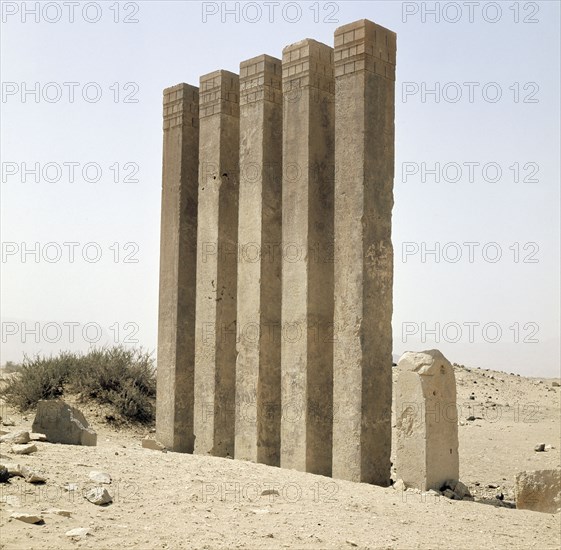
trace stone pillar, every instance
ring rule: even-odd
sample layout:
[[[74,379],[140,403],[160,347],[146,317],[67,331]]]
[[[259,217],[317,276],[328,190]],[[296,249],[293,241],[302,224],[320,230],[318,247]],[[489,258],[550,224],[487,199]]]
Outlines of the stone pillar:
[[[179,452],[193,452],[194,441],[193,425],[195,330],[196,250],[198,189],[199,131],[198,111],[199,107],[199,89],[184,83],[164,90],[163,106],[164,114],[163,170],[162,189],[158,337],[156,435],[158,440],[171,450]]]
[[[239,146],[239,75],[220,70],[200,78],[200,120],[198,232],[195,369],[195,453],[218,456],[233,456],[234,446],[236,335],[237,251],[238,216]]]
[[[448,480],[459,480],[458,427],[456,400],[456,385],[453,367],[437,349],[418,353],[410,352],[403,354],[398,363],[398,379],[396,385],[396,408],[397,430],[396,461],[397,476],[403,480],[406,486],[417,488],[423,491],[431,489],[439,490]]]
[[[335,154],[336,177],[335,192],[335,299],[333,477],[388,486],[390,479],[392,375],[392,308],[393,252],[391,240],[391,215],[393,204],[396,34],[367,20],[361,20],[339,28],[335,33],[335,121],[336,131]]]
[[[333,202],[334,170],[334,104],[333,49],[314,40],[306,39],[283,49],[283,128],[282,327],[281,361],[282,377],[281,467],[331,476],[333,340]]]
[[[281,60],[264,55],[240,63],[240,170],[238,272],[238,331],[236,375],[236,412],[235,457],[276,466],[280,463],[280,387],[281,272],[282,150],[282,123]]]

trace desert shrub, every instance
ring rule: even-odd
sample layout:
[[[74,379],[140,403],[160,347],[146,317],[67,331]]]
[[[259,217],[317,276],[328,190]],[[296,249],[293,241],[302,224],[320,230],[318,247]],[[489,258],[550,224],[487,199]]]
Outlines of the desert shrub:
[[[95,349],[83,356],[70,377],[70,385],[74,391],[102,403],[113,405],[118,413],[125,418],[142,422],[148,422],[154,419],[153,399],[156,392],[156,386],[153,359],[150,354],[138,349],[118,347]]]
[[[39,400],[57,398],[63,394],[63,388],[68,379],[70,371],[76,359],[76,354],[62,352],[58,356],[45,358],[37,356],[33,358],[26,357],[15,375],[8,380],[0,391],[0,396],[10,405],[23,412],[35,406]]]
[[[47,358],[37,356],[33,359],[26,358],[18,373],[6,382],[4,388],[0,389],[0,395],[7,403],[22,412],[31,408],[41,399],[50,399],[59,397],[65,393],[79,393],[82,399],[91,399],[99,403],[110,405],[124,419],[145,423],[154,420],[154,399],[156,391],[155,374],[152,355],[142,350],[117,346],[113,347],[95,348],[84,354],[63,352],[56,356]]]

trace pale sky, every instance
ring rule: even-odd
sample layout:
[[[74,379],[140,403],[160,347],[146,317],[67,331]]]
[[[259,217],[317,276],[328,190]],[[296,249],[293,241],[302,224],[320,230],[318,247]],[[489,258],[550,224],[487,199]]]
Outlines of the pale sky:
[[[181,82],[198,85],[199,76],[220,68],[238,72],[240,61],[265,53],[281,58],[282,47],[307,37],[332,45],[336,27],[365,17],[398,33],[396,100],[396,165],[393,239],[395,254],[393,333],[394,352],[438,348],[453,362],[534,376],[559,376],[560,362],[560,101],[560,2],[509,2],[88,2],[2,2],[1,45],[1,232],[2,248],[1,281],[2,363],[28,354],[87,349],[89,342],[137,344],[154,351],[156,347],[157,323],[162,139],[161,116],[162,89]]]

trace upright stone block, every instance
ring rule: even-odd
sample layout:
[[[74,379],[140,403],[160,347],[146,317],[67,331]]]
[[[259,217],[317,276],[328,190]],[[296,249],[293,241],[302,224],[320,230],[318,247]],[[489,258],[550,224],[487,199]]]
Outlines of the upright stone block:
[[[235,457],[276,466],[280,464],[280,386],[281,272],[282,150],[282,125],[281,60],[264,55],[240,63],[240,167],[238,277],[238,330],[236,374],[236,404]]]
[[[200,126],[198,235],[195,361],[195,453],[218,456],[234,456],[234,420],[235,398],[237,261],[239,166],[239,75],[220,70],[200,78]]]
[[[396,462],[397,476],[403,480],[406,486],[417,488],[423,491],[433,489],[438,490],[449,480],[459,480],[458,428],[455,377],[452,365],[437,349],[423,352],[406,352],[400,359],[398,365],[398,379],[396,385],[396,407],[397,429]]]
[[[196,253],[199,146],[199,89],[184,83],[164,90],[163,106],[164,112],[163,172],[162,185],[159,305],[158,335],[156,428],[157,439],[171,450],[179,452],[194,452],[193,420],[195,331]]]
[[[282,325],[281,363],[282,373],[281,467],[331,476],[333,346],[332,341],[333,315],[333,204],[334,168],[334,104],[333,49],[314,40],[306,39],[283,49],[283,130]]]
[[[335,165],[336,169],[335,198],[335,257],[334,374],[333,477],[388,486],[390,478],[392,377],[392,308],[393,252],[391,240],[391,214],[393,203],[396,34],[367,20],[362,20],[339,28],[335,33]]]

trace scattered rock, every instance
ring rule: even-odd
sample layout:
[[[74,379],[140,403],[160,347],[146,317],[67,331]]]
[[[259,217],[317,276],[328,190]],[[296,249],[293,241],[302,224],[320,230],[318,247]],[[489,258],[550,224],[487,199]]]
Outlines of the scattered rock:
[[[151,438],[146,437],[142,441],[142,447],[147,449],[163,451],[165,450],[165,446],[156,440]]]
[[[113,499],[109,493],[106,488],[100,487],[95,487],[90,490],[84,495],[87,500],[96,505],[103,505],[111,503]]]
[[[108,484],[110,484],[112,480],[110,474],[109,474],[105,472],[97,471],[93,471],[89,473],[89,478],[93,481],[97,483]]]
[[[444,496],[452,500],[458,500],[457,495],[450,489],[446,489],[442,492],[443,496]]]
[[[50,442],[67,444],[93,446],[97,445],[97,434],[91,429],[83,414],[76,408],[71,406],[59,399],[55,400],[42,400],[38,402],[37,409],[37,413],[32,428],[33,432],[45,434],[47,438]]]
[[[38,450],[35,444],[33,443],[28,443],[26,444],[20,444],[12,445],[11,450],[14,454],[23,455],[31,454],[35,452]]]
[[[77,539],[82,539],[86,537],[86,536],[90,534],[90,530],[87,528],[77,528],[70,530],[65,533],[66,536],[69,537]]]
[[[2,423],[5,426],[15,426],[15,421],[12,419],[6,418],[8,419],[3,420]]]
[[[40,515],[17,512],[15,512],[10,515],[10,518],[16,519],[23,522],[32,524],[36,524],[41,523],[44,521],[42,516]]]
[[[33,432],[29,434],[29,436],[31,441],[35,441],[46,442],[47,440],[47,438],[45,434],[39,433],[35,433]]]
[[[542,470],[526,471],[518,473],[515,478],[515,499],[517,508],[549,513],[558,513],[561,509],[561,469]]]
[[[404,491],[406,488],[404,481],[402,479],[398,479],[393,485],[393,488],[398,491]]]
[[[487,483],[487,488],[494,489],[498,488],[499,486],[499,485],[492,483],[488,484]]]
[[[8,480],[10,476],[9,475],[8,469],[5,466],[1,465],[0,466],[0,483],[6,483]]]
[[[24,477],[26,482],[31,483],[45,483],[47,480],[46,476],[41,473],[34,471],[24,465],[20,470],[22,477]]]
[[[462,499],[466,497],[470,497],[472,496],[469,489],[464,483],[460,481],[456,481],[453,487],[451,487],[455,494],[461,498],[459,499]]]
[[[12,432],[8,433],[0,437],[0,442],[6,443],[17,444],[25,444],[30,441],[29,432],[24,430],[18,430],[20,431]]]
[[[552,383],[552,387],[560,387],[561,385],[558,381],[553,381]]]
[[[546,445],[544,450],[547,451],[549,451],[556,448],[553,445],[549,444]]]
[[[353,547],[357,547],[358,545],[357,543],[351,540],[346,540],[346,543]]]
[[[545,443],[540,443],[542,444],[539,444],[534,447],[534,451],[539,452],[544,452],[545,450]]]
[[[498,494],[494,497],[497,499],[501,501],[505,500],[504,499],[504,495],[502,492]]]
[[[279,492],[277,490],[273,489],[266,489],[261,492],[261,496],[267,496],[272,495],[279,496]]]
[[[65,486],[64,485],[64,490],[68,492],[75,492],[79,490],[78,484],[74,483],[70,483]]]
[[[472,415],[468,417],[465,419],[468,421],[475,421],[476,419],[476,417]]]

